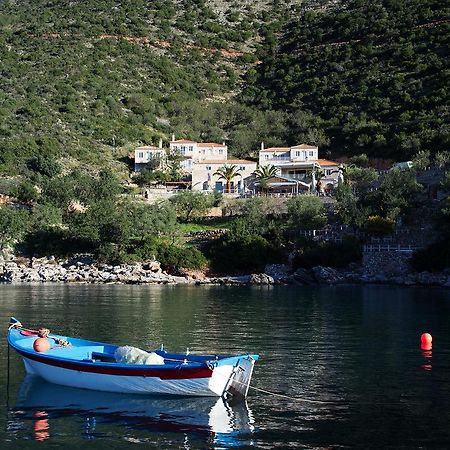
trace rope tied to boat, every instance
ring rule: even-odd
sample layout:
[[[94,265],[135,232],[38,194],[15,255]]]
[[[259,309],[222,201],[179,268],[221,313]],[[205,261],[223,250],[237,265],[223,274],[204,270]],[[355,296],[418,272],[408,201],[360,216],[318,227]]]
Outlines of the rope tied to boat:
[[[314,400],[298,397],[294,397],[287,395],[279,393],[273,392],[259,388],[253,387],[255,386],[250,385],[249,388],[259,392],[278,397],[287,399],[293,401],[297,401],[306,403],[317,404],[322,404],[327,405],[334,404],[338,404],[337,402],[331,401],[326,401]],[[234,381],[237,382],[237,380]]]
[[[42,338],[47,338],[49,336],[50,332],[50,330],[46,328],[39,328],[38,331],[38,336]]]
[[[24,328],[23,330],[27,332],[33,333],[40,338],[46,338],[53,339],[56,344],[62,347],[68,347],[72,345],[66,339],[53,336],[50,335],[51,331],[47,328],[42,327],[37,330],[38,331]],[[22,329],[23,325],[18,321],[11,321],[9,324],[8,331],[15,329]]]
[[[233,378],[232,383],[239,384],[255,391],[274,396],[294,401],[313,404],[333,405],[338,405],[340,402],[332,401],[325,401],[308,399],[300,397],[295,397],[288,395],[282,394],[259,388],[257,388],[249,384],[240,381]],[[217,375],[227,378],[230,378],[225,375],[218,373]]]
[[[8,329],[8,331],[14,329],[18,329],[22,328],[22,326],[21,322],[17,321],[10,321]]]
[[[50,330],[46,328],[39,328],[38,331],[38,336],[42,338],[50,338],[54,340],[56,344],[62,347],[68,347],[72,345],[67,341],[67,340],[53,336],[50,336]]]

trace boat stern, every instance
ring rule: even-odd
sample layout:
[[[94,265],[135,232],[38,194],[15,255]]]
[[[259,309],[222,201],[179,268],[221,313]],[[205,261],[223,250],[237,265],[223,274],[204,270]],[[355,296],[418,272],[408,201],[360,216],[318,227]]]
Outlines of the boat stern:
[[[244,355],[238,357],[228,358],[215,362],[215,366],[209,384],[209,388],[216,394],[225,398],[242,399],[246,398],[249,389],[255,361],[260,357],[257,355]]]

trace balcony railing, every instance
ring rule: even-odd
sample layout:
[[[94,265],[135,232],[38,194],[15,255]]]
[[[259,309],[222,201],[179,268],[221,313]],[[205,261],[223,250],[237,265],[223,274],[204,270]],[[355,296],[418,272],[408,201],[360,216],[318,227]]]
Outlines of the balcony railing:
[[[262,160],[262,163],[279,164],[288,163],[292,162],[290,158],[288,157],[273,157],[275,158],[271,158]]]
[[[291,165],[302,166],[311,167],[318,162],[313,160],[309,161],[307,160],[293,159],[289,157],[279,157],[277,158],[273,158],[265,159],[260,162],[263,164],[271,164],[279,166],[282,165]]]
[[[305,173],[297,174],[282,173],[281,176],[285,176],[296,180],[303,180],[307,178],[311,179],[312,178]]]

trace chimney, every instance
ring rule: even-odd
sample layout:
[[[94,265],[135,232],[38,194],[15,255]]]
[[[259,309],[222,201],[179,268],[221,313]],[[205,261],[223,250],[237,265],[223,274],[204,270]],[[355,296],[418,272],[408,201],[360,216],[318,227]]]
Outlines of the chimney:
[[[172,142],[176,141],[175,140],[175,135],[176,134],[172,133]]]
[[[159,140],[159,148],[161,149],[163,145],[163,141],[161,137]]]
[[[222,144],[225,148],[226,145],[226,142],[224,141],[223,140]]]
[[[264,148],[264,142],[261,142],[261,149],[263,152]]]

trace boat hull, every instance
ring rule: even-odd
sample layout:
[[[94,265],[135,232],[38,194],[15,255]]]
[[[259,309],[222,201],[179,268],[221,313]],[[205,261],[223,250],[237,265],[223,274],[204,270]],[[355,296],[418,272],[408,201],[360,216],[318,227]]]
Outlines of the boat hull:
[[[210,382],[212,377],[204,378],[180,379],[168,379],[164,380],[158,377],[154,377],[117,375],[113,375],[80,371],[52,366],[23,357],[23,359],[26,370],[28,374],[40,376],[48,382],[72,387],[102,391],[123,393],[142,394],[193,395],[194,396],[221,396],[223,391],[219,393],[210,389]],[[216,382],[215,387],[220,389]],[[226,380],[222,383],[225,387]]]

